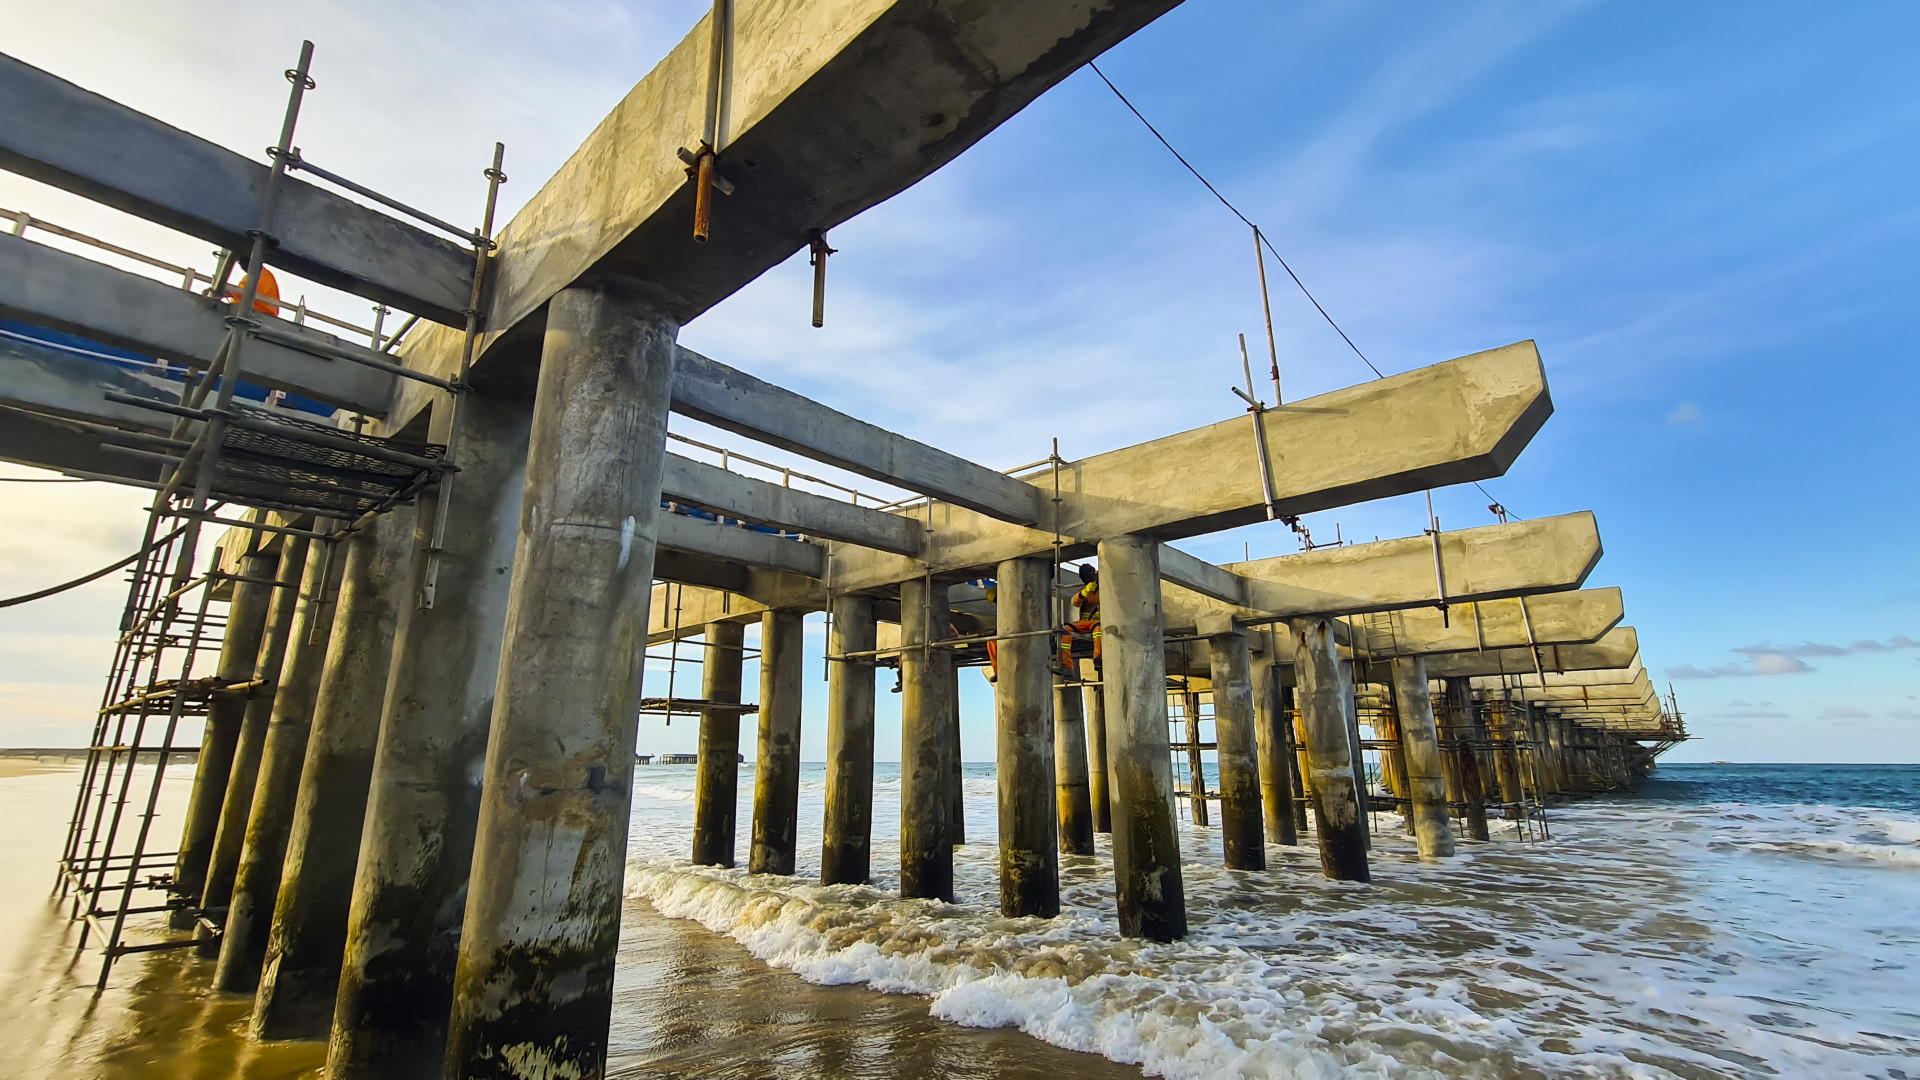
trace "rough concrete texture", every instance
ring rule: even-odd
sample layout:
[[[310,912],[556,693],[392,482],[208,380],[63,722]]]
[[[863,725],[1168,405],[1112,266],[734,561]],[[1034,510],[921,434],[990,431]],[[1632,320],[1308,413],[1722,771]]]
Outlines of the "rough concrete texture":
[[[1104,540],[1099,547],[1102,601],[1103,673],[1117,905],[1122,935],[1168,942],[1186,936],[1187,923],[1177,825],[1174,813],[1166,699],[1165,644],[1161,610],[1157,541],[1138,537],[1121,537]]]
[[[926,3],[897,0],[745,0],[732,6],[719,132],[720,172],[737,180],[734,193],[716,199],[711,243],[692,241],[693,189],[676,151],[698,147],[714,35],[703,19],[613,110],[500,232],[497,283],[487,315],[488,349],[475,370],[478,379],[524,378],[537,357],[533,315],[559,290],[594,274],[617,274],[641,285],[665,315],[683,324],[806,246],[810,229],[829,229],[914,184],[978,141],[1050,87],[1173,6],[1176,0],[1038,0],[1019,4]],[[457,369],[460,334],[435,330],[404,348],[410,367],[447,372]]]
[[[1292,746],[1291,725],[1281,704],[1280,667],[1270,646],[1252,666],[1255,743],[1263,816],[1263,833],[1272,842],[1287,846],[1298,845],[1298,835],[1293,816]],[[1269,626],[1262,634],[1270,637],[1274,632]]]
[[[214,694],[211,699],[175,867],[174,892],[198,902],[202,894],[247,705],[244,694]],[[215,677],[230,683],[247,682],[254,673],[274,588],[263,583],[275,573],[276,560],[260,551],[257,543],[249,541],[238,561],[241,576],[252,580],[234,582],[227,612],[227,625]],[[181,930],[192,925],[190,913],[174,927]]]
[[[344,559],[336,540],[310,543],[275,694],[212,984],[220,991],[250,993],[257,990],[281,879],[321,678],[331,635]]]
[[[619,926],[644,649],[676,324],[620,284],[564,289],[551,303],[527,461],[519,531],[447,1037],[446,1074],[461,1077],[600,1075],[604,1068]]]
[[[247,250],[250,230],[260,229],[259,204],[269,167],[173,127],[9,57],[0,54],[0,167],[232,250]],[[275,240],[272,262],[314,281],[459,326],[471,295],[473,257],[468,247],[291,175],[281,178],[275,217],[268,227]]]
[[[299,597],[309,543],[305,537],[286,536],[281,543],[279,560],[252,677],[260,685],[250,692],[235,748],[200,905],[205,912],[227,908],[237,873],[254,792]],[[201,949],[210,956],[218,943],[209,940]],[[303,528],[311,519],[299,519]]]
[[[803,680],[804,616],[798,611],[769,611],[763,616],[760,667],[759,731],[755,777],[755,790],[749,871],[755,873],[791,875],[795,868]]]
[[[1322,868],[1327,877],[1337,880],[1370,881],[1367,853],[1367,832],[1354,775],[1351,737],[1353,696],[1346,665],[1338,658],[1330,619],[1303,619],[1289,624],[1293,643],[1298,705],[1305,737],[1310,792],[1317,823]]]
[[[1097,833],[1111,833],[1109,762],[1105,698],[1100,686],[1088,686],[1082,692],[1087,734],[1089,790],[1093,829]]]
[[[1614,587],[1548,593],[1480,602],[1451,604],[1445,615],[1432,606],[1401,608],[1371,616],[1366,621],[1340,626],[1342,646],[1358,645],[1368,656],[1423,655],[1555,645],[1591,644],[1616,627],[1625,614],[1620,589]]]
[[[1091,855],[1095,853],[1094,838],[1095,831],[1090,793],[1090,777],[1083,690],[1078,684],[1061,682],[1055,685],[1054,728],[1054,758],[1056,773],[1056,812],[1059,825],[1059,849],[1062,854]]]
[[[1597,641],[1587,645],[1543,645],[1537,648],[1490,649],[1485,652],[1459,652],[1430,657],[1428,661],[1429,675],[1434,678],[1512,675],[1526,677],[1541,669],[1550,674],[1559,671],[1616,669],[1629,665],[1640,652],[1634,628],[1622,626],[1610,630]]]
[[[407,569],[412,555],[415,509],[399,507],[364,523],[345,539],[342,578],[289,835],[285,865],[251,1023],[254,1037],[269,1040],[326,1037],[337,993],[347,923],[394,638],[407,599]]]
[[[831,663],[828,674],[827,761],[822,861],[822,884],[864,884],[869,880],[874,754],[875,670],[870,657]],[[876,627],[873,598],[849,594],[833,599],[828,654],[838,656],[868,652],[876,648]]]
[[[900,885],[902,897],[954,900],[951,815],[952,762],[958,753],[949,725],[950,702],[957,689],[950,649],[929,647],[929,643],[945,638],[951,617],[945,587],[917,580],[901,584],[901,634],[903,651],[900,655],[902,701]]]
[[[1225,865],[1231,869],[1264,870],[1266,866],[1260,778],[1256,759],[1254,694],[1247,634],[1243,630],[1211,638],[1212,671],[1211,676],[1221,800],[1221,828]]]
[[[1048,631],[1052,618],[1051,562],[1038,559],[1020,559],[1001,564],[998,570],[998,633],[1006,636],[998,644],[998,681],[995,686],[998,809],[1001,909],[1004,915],[1052,917],[1059,912],[1058,829],[1054,791],[1057,781],[1054,758],[1053,687],[1054,640]]]
[[[1295,514],[1495,475],[1503,472],[1552,411],[1539,358],[1532,342],[1522,342],[1296,402],[1265,414],[1278,513]],[[1103,538],[1136,532],[1167,541],[1267,519],[1259,470],[1243,464],[1253,444],[1252,417],[1243,416],[1069,463],[1060,469],[1062,557],[1084,557]],[[879,551],[835,551],[835,588],[881,587],[928,571],[969,575],[1013,557],[1051,555],[1055,536],[1051,530],[1026,528],[947,504],[935,504],[922,562]],[[1427,599],[1431,599],[1431,553],[1427,557]],[[1050,472],[1034,479],[1051,486]]]
[[[421,501],[405,606],[395,638],[334,1014],[327,1069],[330,1080],[439,1075],[469,873],[523,489],[532,403],[473,393],[461,402],[456,494],[443,507],[434,488]],[[435,515],[449,515],[434,607],[418,606]],[[445,441],[451,429],[451,407],[445,403],[435,411],[434,440]]]
[[[1417,656],[1396,658],[1391,664],[1398,726],[1417,846],[1423,859],[1449,858],[1455,854],[1454,838],[1446,802],[1446,793],[1433,708],[1423,659]]]
[[[700,714],[691,861],[696,865],[734,867],[736,860],[736,822],[738,791],[738,760],[742,714],[732,709],[706,709]],[[739,704],[742,699],[742,680],[744,627],[738,623],[706,623],[702,663],[701,698],[706,701]]]

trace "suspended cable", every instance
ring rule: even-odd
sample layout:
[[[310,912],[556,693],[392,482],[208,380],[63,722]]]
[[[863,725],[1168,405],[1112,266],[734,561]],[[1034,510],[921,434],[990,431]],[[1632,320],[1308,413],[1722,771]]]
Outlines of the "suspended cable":
[[[1327,323],[1378,378],[1385,376],[1332,317],[1315,297],[1262,230],[1233,204],[1186,158],[1161,133],[1098,67],[1096,63],[1090,61],[1088,65],[1122,103],[1177,160],[1225,207],[1247,226],[1255,231],[1260,240],[1273,255],[1291,279]]]
[[[1118,99],[1176,159],[1227,209],[1254,232],[1257,239],[1275,258],[1302,293],[1326,322],[1377,377],[1384,378],[1384,374],[1364,353],[1311,292],[1274,245],[1266,233],[1223,195],[1155,126],[1099,68],[1097,64],[1091,61],[1087,64]],[[1519,520],[1519,515],[1511,513],[1477,481],[1472,484],[1500,512]]]
[[[0,608],[16,606],[58,594],[91,582],[123,568],[137,561],[153,549],[171,541],[192,526],[185,524],[171,533],[154,541],[121,560],[80,578],[36,592],[6,599],[0,599]]]

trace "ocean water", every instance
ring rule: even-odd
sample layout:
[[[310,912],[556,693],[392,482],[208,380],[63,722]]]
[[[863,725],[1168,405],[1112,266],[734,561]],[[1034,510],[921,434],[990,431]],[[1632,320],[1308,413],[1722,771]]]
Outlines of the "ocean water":
[[[1313,847],[1270,847],[1268,872],[1225,871],[1214,830],[1184,826],[1183,849],[1192,934],[1169,946],[1128,941],[1118,936],[1105,836],[1094,857],[1062,857],[1063,911],[1057,920],[1007,919],[998,914],[992,766],[967,767],[967,845],[956,850],[957,904],[899,900],[896,889],[898,768],[882,765],[876,782],[875,881],[866,887],[816,885],[824,769],[803,772],[799,876],[785,879],[687,865],[693,768],[644,766],[637,781],[627,893],[671,919],[691,921],[817,987],[856,985],[921,1001],[930,1019],[962,1027],[1003,1029],[1167,1077],[1861,1077],[1920,1080],[1920,766],[1663,766],[1641,792],[1551,810],[1552,841],[1529,844],[1507,825],[1446,863],[1421,863],[1394,816],[1377,816],[1372,884],[1333,883],[1320,877]],[[744,856],[752,768],[743,768],[740,816]],[[616,1013],[615,1028],[645,1020]]]

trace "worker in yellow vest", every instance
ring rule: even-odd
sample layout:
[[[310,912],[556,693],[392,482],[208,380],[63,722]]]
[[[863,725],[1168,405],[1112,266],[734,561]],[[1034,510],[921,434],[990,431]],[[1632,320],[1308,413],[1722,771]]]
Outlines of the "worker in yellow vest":
[[[1071,604],[1079,617],[1067,624],[1067,629],[1076,634],[1091,634],[1093,647],[1092,656],[1097,670],[1101,658],[1102,634],[1099,616],[1099,589],[1097,571],[1089,564],[1083,563],[1077,568],[1083,586],[1072,597]],[[1063,634],[1061,638],[1060,665],[1070,671],[1076,670],[1072,654],[1073,634]]]

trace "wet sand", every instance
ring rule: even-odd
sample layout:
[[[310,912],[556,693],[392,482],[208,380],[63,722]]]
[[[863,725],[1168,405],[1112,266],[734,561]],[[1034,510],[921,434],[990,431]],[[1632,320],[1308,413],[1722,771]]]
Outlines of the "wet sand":
[[[643,901],[629,901],[624,921],[608,1076],[633,1079],[695,1076],[743,1080],[1005,1077],[1009,1080],[1097,1080],[1140,1076],[1139,1070],[1040,1042],[1012,1029],[978,1030],[932,1019],[924,997],[881,993],[857,985],[820,987],[761,962],[738,943],[690,921],[666,919]],[[53,762],[43,768],[0,776],[0,815],[10,834],[0,856],[0,1077],[88,1080],[291,1080],[320,1076],[325,1047],[318,1043],[255,1043],[245,1035],[251,998],[208,992],[213,963],[185,950],[130,956],[116,965],[107,992],[94,997],[99,951],[77,949],[78,930],[48,896],[79,770]],[[164,804],[156,835],[177,827],[178,814]],[[187,784],[169,781],[176,802]]]

